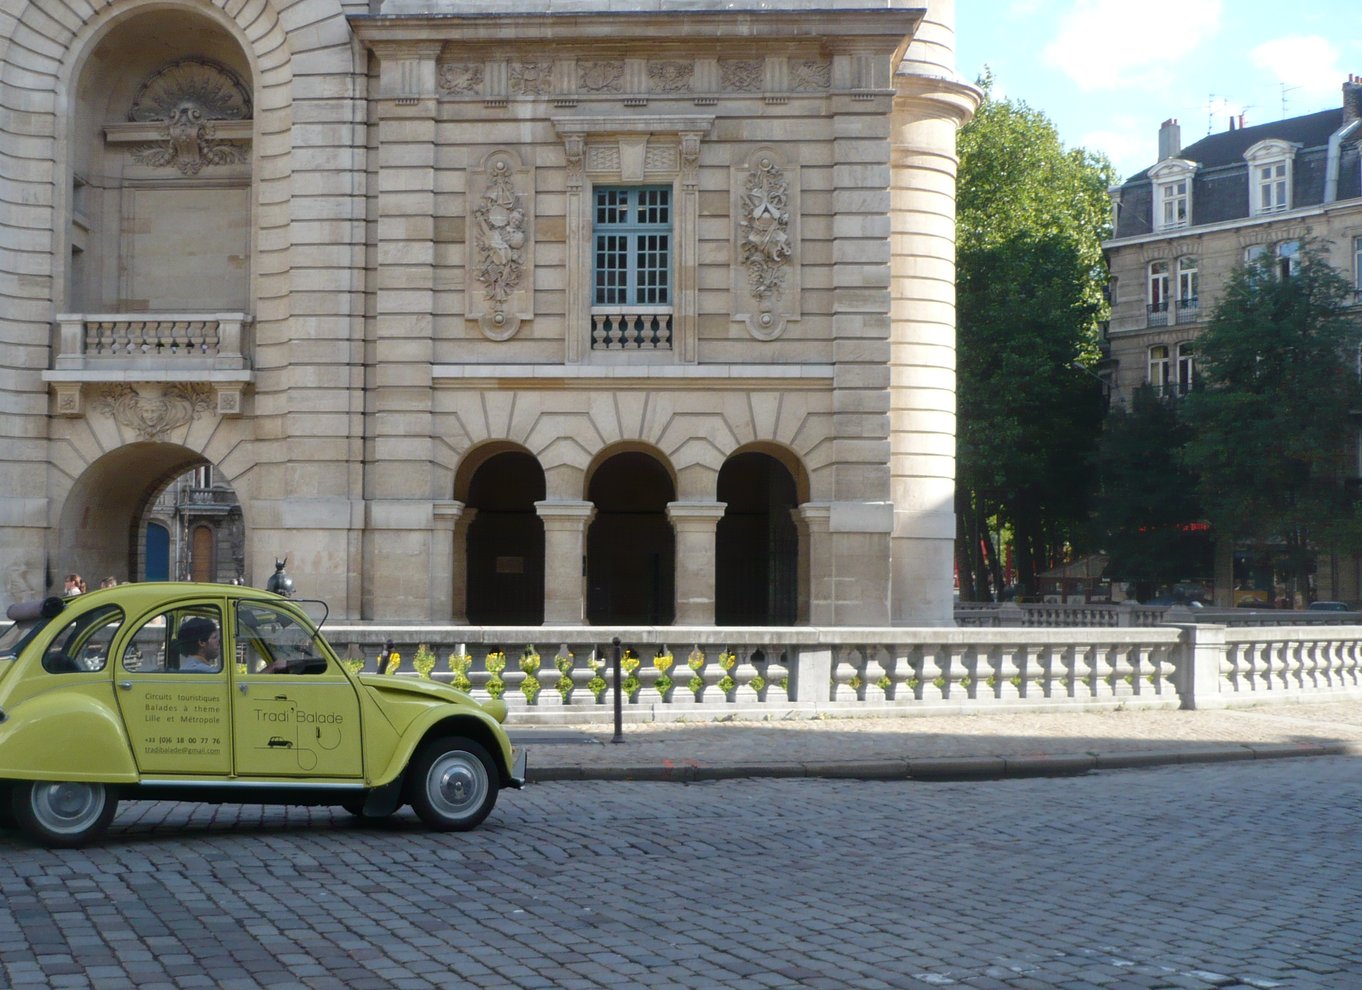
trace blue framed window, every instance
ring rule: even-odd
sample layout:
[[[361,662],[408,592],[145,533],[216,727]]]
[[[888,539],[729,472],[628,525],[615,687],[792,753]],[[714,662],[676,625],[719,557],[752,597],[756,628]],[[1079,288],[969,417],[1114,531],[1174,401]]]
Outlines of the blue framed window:
[[[670,185],[595,188],[593,234],[593,306],[669,306],[671,302],[672,218]]]

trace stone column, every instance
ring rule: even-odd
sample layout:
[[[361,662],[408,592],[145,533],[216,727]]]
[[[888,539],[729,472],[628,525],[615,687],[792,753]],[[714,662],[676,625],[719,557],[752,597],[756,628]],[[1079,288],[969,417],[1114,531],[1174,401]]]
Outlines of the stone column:
[[[544,624],[585,625],[586,586],[585,561],[587,528],[595,515],[595,505],[590,501],[553,499],[535,502],[535,508],[544,526]]]
[[[667,504],[667,513],[675,531],[675,598],[676,610],[675,625],[713,625],[715,613],[715,572],[716,556],[715,537],[718,523],[727,508],[727,503],[702,501],[676,501]]]
[[[955,257],[956,131],[976,110],[980,93],[957,78],[954,67],[954,0],[934,0],[896,75],[891,128],[891,194],[890,481],[894,511],[891,550],[890,620],[897,625],[952,626],[955,448]]]

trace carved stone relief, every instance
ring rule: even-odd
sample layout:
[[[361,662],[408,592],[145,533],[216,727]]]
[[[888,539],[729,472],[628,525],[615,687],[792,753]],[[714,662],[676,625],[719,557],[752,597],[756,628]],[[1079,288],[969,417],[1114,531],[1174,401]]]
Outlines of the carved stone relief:
[[[803,91],[812,90],[828,90],[831,85],[831,62],[823,60],[801,60],[790,63],[790,76],[794,89]]]
[[[93,405],[95,410],[110,416],[122,426],[136,433],[139,438],[147,440],[165,440],[170,432],[191,423],[212,406],[212,387],[205,383],[180,383],[132,385],[120,383],[104,385],[100,390]]]
[[[783,333],[787,319],[797,316],[799,309],[798,267],[794,262],[796,244],[797,188],[788,169],[780,164],[773,152],[763,148],[754,153],[746,164],[738,167],[734,178],[735,255],[741,276],[735,271],[734,299],[746,299],[752,311],[735,316],[745,321],[752,336],[760,340],[771,340]]]
[[[552,93],[553,67],[554,63],[550,60],[528,60],[511,63],[509,70],[510,90],[513,95],[536,97]]]
[[[694,74],[694,66],[692,62],[668,60],[670,61],[649,61],[648,66],[648,75],[653,91],[663,93],[688,92],[692,87],[692,78]]]
[[[444,63],[439,67],[438,84],[442,92],[455,96],[480,95],[482,91],[484,78],[484,66],[480,63]]]
[[[527,272],[531,269],[530,249],[532,178],[515,154],[509,151],[497,151],[486,157],[482,167],[470,173],[470,216],[472,227],[469,249],[468,318],[477,320],[483,333],[492,340],[507,340],[516,333],[522,320],[530,318],[532,295],[528,286]]]
[[[617,93],[622,91],[625,64],[622,59],[612,60],[588,61],[579,64],[579,84],[584,91],[595,93]]]
[[[725,90],[744,92],[758,92],[764,87],[764,64],[760,59],[720,60],[720,76],[722,85]]]
[[[161,141],[132,148],[131,155],[136,163],[153,167],[174,167],[186,175],[196,175],[206,166],[240,164],[249,160],[249,150],[236,143],[215,141],[214,121],[237,121],[250,119],[252,111],[249,89],[230,69],[205,59],[184,59],[165,66],[144,82],[135,97],[128,114],[129,121],[160,124]]]

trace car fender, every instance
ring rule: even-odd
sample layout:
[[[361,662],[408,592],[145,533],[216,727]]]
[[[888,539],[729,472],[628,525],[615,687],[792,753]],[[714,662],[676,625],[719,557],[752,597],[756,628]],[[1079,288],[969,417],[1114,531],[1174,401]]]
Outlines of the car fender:
[[[35,780],[61,780],[100,783],[136,783],[139,777],[121,719],[109,704],[87,695],[62,691],[49,691],[28,698],[7,713],[9,717],[0,726],[0,778]]]
[[[442,736],[462,736],[473,739],[483,744],[497,764],[503,783],[510,777],[512,765],[511,745],[505,732],[493,717],[479,708],[462,706],[439,706],[422,713],[405,728],[400,741],[383,771],[374,781],[375,786],[381,786],[391,782],[404,773],[416,751],[425,740]]]

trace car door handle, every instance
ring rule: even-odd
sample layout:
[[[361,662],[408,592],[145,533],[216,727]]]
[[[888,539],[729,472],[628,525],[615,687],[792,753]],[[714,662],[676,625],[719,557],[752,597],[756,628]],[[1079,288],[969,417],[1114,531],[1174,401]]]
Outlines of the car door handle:
[[[248,693],[248,689],[249,685],[246,683],[239,683],[239,690],[243,695]]]
[[[133,686],[133,683],[129,681],[121,681],[118,685],[120,689],[125,690],[131,690]]]

